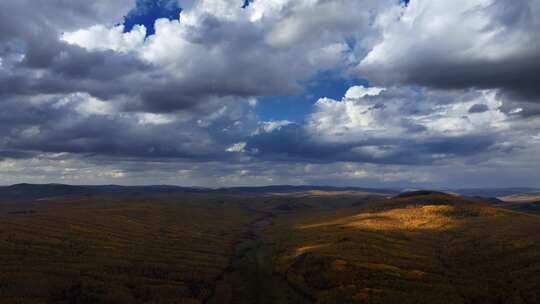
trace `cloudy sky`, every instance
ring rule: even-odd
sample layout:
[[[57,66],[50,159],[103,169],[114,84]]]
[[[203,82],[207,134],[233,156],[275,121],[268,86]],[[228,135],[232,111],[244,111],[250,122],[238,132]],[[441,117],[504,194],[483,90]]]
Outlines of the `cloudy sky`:
[[[375,187],[485,187],[540,186],[540,0],[250,0],[1,0],[0,5],[0,185],[24,182],[86,184],[167,184],[209,186],[288,184],[351,185]]]

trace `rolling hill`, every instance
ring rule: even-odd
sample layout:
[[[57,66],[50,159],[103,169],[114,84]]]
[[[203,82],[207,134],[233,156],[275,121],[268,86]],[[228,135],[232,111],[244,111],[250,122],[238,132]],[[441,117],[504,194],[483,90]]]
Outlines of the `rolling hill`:
[[[376,303],[538,303],[540,299],[540,216],[502,208],[494,201],[434,191],[415,191],[391,195],[348,190],[301,188],[265,188],[259,193],[248,189],[231,191],[199,189],[178,189],[167,186],[141,187],[47,185],[42,188],[19,184],[8,191],[27,191],[25,201],[5,200],[0,206],[0,303],[187,303],[191,304]]]
[[[540,299],[540,217],[492,207],[487,203],[439,192],[422,191],[398,195],[390,199],[358,205],[355,210],[347,209],[283,216],[267,232],[269,241],[276,245],[278,270],[294,285],[319,303],[537,303]]]

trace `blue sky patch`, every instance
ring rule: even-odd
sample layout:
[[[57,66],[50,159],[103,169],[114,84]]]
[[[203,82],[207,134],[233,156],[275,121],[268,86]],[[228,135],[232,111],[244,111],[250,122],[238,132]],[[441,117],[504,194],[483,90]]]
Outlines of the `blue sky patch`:
[[[181,9],[176,0],[136,0],[136,7],[131,10],[124,18],[124,32],[130,32],[135,25],[144,25],[147,30],[147,36],[155,33],[154,23],[157,19],[166,18],[171,20],[178,19]]]
[[[250,4],[250,3],[254,1],[255,0],[244,0],[244,2],[242,6],[242,8],[247,8]]]
[[[347,91],[351,86],[358,85],[369,86],[368,80],[346,80],[341,77],[335,72],[326,71],[320,73],[305,85],[305,90],[304,94],[289,96],[274,96],[260,97],[257,107],[257,114],[263,121],[276,120],[287,120],[300,123],[305,119],[306,114],[310,113],[313,109],[313,105],[321,98],[325,97],[337,100],[341,100]]]

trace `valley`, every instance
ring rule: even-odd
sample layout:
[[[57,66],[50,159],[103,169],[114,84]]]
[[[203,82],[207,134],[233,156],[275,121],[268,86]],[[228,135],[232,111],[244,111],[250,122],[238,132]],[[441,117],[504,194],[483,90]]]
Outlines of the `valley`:
[[[490,201],[431,191],[423,191],[395,194],[342,191],[309,191],[283,193],[136,193],[57,196],[56,197],[0,202],[0,303],[191,303],[196,304],[257,303],[266,304],[299,303],[487,303],[537,303],[540,299],[540,216],[503,207]]]

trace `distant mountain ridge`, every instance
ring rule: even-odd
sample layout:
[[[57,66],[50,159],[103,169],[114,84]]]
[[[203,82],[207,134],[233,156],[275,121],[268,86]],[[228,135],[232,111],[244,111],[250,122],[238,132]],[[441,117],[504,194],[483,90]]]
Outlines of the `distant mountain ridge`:
[[[65,196],[78,196],[112,194],[129,194],[206,193],[245,194],[262,194],[308,192],[312,191],[335,192],[361,192],[391,195],[396,195],[406,190],[404,189],[391,189],[359,187],[347,187],[325,186],[303,185],[299,186],[289,185],[276,185],[252,187],[229,187],[219,188],[187,187],[168,185],[129,186],[115,185],[77,185],[55,184],[34,184],[22,183],[9,186],[0,186],[0,200],[11,199],[35,199]],[[512,195],[540,193],[540,189],[536,188],[522,188],[480,189],[447,189],[442,191],[448,192],[452,192],[463,196],[492,198]]]
[[[470,196],[493,197],[500,197],[519,194],[527,194],[540,193],[540,188],[524,187],[511,187],[507,188],[481,188],[459,189],[452,189],[448,191],[457,193],[464,196]]]
[[[394,194],[399,193],[399,190],[369,188],[351,187],[313,186],[302,186],[278,185],[255,187],[239,187],[219,188],[187,187],[168,185],[128,186],[116,185],[77,185],[55,184],[31,184],[23,183],[9,186],[0,186],[0,200],[5,199],[35,199],[64,196],[112,194],[135,194],[139,193],[144,194],[177,193],[211,193],[234,194],[250,194],[289,193],[315,191],[340,192],[364,192],[384,194]]]
[[[35,199],[65,196],[81,196],[105,194],[131,194],[144,193],[148,194],[171,193],[202,193],[210,191],[212,189],[184,187],[165,185],[133,186],[109,185],[76,185],[54,184],[29,184],[24,183],[8,186],[0,187],[0,200],[5,199]]]
[[[317,186],[303,185],[299,186],[289,185],[269,185],[271,186],[247,187],[235,187],[221,188],[214,190],[219,192],[242,193],[284,193],[305,192],[314,191],[337,192],[364,192],[386,194],[395,194],[401,192],[397,189],[369,188],[365,187],[346,187],[324,186]]]

